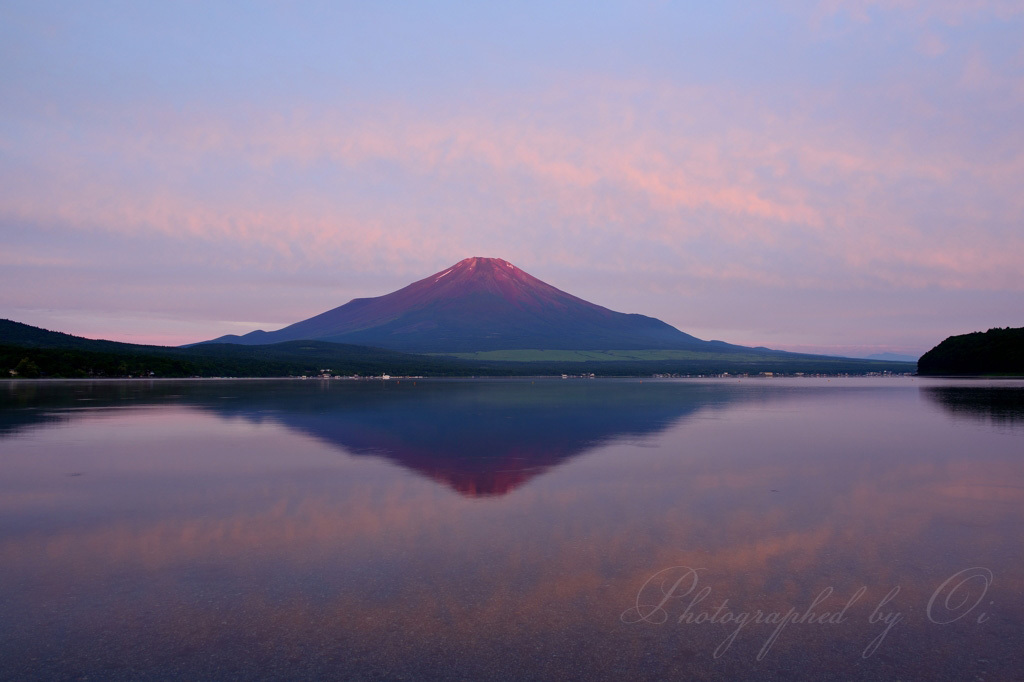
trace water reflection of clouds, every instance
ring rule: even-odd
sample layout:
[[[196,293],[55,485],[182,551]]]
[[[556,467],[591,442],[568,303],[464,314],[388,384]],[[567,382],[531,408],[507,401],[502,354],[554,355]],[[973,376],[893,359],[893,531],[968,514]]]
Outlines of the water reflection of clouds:
[[[258,436],[271,450],[241,464],[237,453],[212,453],[189,460],[197,475],[146,488],[171,501],[155,514],[111,514],[71,528],[7,535],[0,544],[0,564],[10,584],[24,588],[9,603],[26,611],[41,600],[59,604],[66,595],[110,595],[105,603],[72,606],[67,637],[87,641],[98,624],[141,646],[200,665],[195,651],[224,651],[240,644],[262,654],[351,658],[347,672],[385,669],[432,675],[446,669],[472,676],[511,670],[552,678],[567,662],[598,678],[608,669],[638,677],[765,673],[752,659],[763,636],[739,643],[732,657],[715,663],[709,656],[726,631],[718,628],[626,627],[617,619],[652,572],[678,564],[704,567],[715,605],[725,598],[740,608],[806,607],[822,588],[835,588],[834,607],[863,585],[870,589],[848,630],[801,629],[780,640],[768,665],[789,668],[797,678],[814,679],[842,654],[852,667],[870,638],[864,610],[897,584],[907,620],[866,669],[868,675],[921,671],[915,658],[927,654],[950,671],[970,671],[960,659],[966,646],[994,661],[995,673],[1013,670],[1015,649],[999,649],[1007,626],[1021,626],[1024,579],[1008,545],[1021,521],[1021,466],[1009,438],[965,438],[949,421],[915,408],[915,390],[876,401],[806,393],[787,396],[787,411],[766,400],[718,402],[722,419],[670,421],[653,450],[610,438],[502,497],[474,500],[385,466],[376,458],[343,458],[332,468],[322,464],[336,455],[335,441],[294,437],[312,433],[280,417]],[[992,567],[1001,620],[990,628],[929,630],[920,613],[939,581],[975,563]],[[865,427],[883,422],[895,407],[912,440]],[[163,416],[183,431],[210,410],[177,409]],[[814,434],[779,442],[780,434],[805,432],[808,419],[815,423]],[[286,452],[294,468],[283,472],[268,464]],[[18,637],[25,652],[42,653],[42,647]]]

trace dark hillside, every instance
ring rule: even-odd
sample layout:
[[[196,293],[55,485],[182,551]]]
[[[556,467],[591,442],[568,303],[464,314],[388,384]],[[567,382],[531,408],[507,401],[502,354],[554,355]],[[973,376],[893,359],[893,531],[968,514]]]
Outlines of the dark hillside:
[[[918,362],[918,373],[922,375],[1024,375],[1024,328],[1011,328],[1007,327],[949,337],[923,355]]]

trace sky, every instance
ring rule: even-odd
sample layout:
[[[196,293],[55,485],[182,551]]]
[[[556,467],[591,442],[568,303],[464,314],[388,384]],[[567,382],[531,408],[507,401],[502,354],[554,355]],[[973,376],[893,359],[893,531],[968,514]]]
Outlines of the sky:
[[[697,337],[781,349],[858,356],[885,352],[918,355],[950,335],[1024,323],[1024,0],[781,0],[777,2],[253,2],[0,2],[0,317],[88,337],[173,345],[290,324],[357,298],[385,294],[473,255],[502,258],[558,288],[612,309],[655,316]]]

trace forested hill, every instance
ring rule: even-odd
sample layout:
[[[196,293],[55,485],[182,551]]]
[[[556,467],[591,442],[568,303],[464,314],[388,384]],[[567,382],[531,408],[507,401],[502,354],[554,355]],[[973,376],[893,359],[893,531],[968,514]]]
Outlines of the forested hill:
[[[7,345],[36,348],[55,348],[111,352],[116,352],[167,349],[161,346],[147,346],[104,340],[96,340],[53,331],[6,319],[0,319],[0,343]]]
[[[1024,376],[1024,328],[1007,328],[992,328],[985,332],[977,332],[949,337],[926,353],[918,360],[918,373],[922,375],[1009,375]]]

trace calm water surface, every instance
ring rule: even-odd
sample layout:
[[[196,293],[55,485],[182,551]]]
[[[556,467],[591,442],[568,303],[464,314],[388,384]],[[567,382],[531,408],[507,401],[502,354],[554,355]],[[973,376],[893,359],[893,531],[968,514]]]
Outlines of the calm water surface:
[[[262,381],[0,383],[0,679],[513,679],[1004,680],[1024,678],[1024,383],[893,379],[666,380]]]

